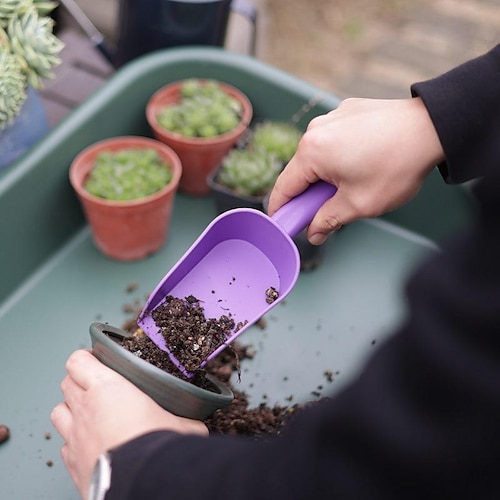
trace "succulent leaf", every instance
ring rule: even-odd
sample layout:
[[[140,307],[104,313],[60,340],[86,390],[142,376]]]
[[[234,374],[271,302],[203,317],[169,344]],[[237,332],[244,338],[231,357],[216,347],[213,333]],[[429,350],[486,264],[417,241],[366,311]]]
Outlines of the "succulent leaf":
[[[160,125],[164,128],[188,137],[215,137],[227,133],[236,127],[241,120],[242,107],[238,100],[229,95],[220,87],[219,82],[213,80],[201,81],[194,78],[184,80],[181,90],[181,101],[177,104],[168,106],[161,110],[157,118]]]
[[[252,149],[233,149],[223,160],[218,176],[218,182],[232,189],[239,194],[246,196],[263,196],[271,189],[282,169],[282,164],[275,156],[264,151]]]
[[[32,0],[2,0],[0,3],[0,27],[6,28],[11,18],[21,15],[31,8],[33,4]]]
[[[295,126],[285,122],[275,122],[270,121],[259,123],[255,128],[252,140],[254,147],[268,151],[275,154],[281,162],[286,163],[290,160],[295,153],[302,134]]]
[[[97,157],[93,168],[84,186],[86,190],[95,196],[110,200],[125,201],[137,199],[156,193],[171,181],[173,174],[170,166],[154,149],[146,148],[133,148],[114,151],[103,151]]]
[[[51,12],[58,6],[58,2],[54,1],[38,0],[33,0],[33,3],[37,10],[39,15],[41,16],[45,16],[49,14]]]
[[[2,69],[0,76],[0,130],[6,127],[18,113],[22,106],[26,98],[25,86],[26,82],[21,72],[21,68],[19,62],[16,57],[9,53],[10,52],[0,44],[0,66]]]
[[[0,130],[6,126],[18,113],[26,98],[26,89],[29,85],[34,88],[42,87],[42,78],[51,78],[55,75],[50,71],[62,61],[58,56],[64,45],[53,33],[54,22],[52,18],[45,16],[59,4],[55,1],[45,0],[0,0],[0,66],[2,70],[0,74]]]
[[[20,17],[14,17],[10,19],[7,29],[9,37],[12,52],[17,56],[21,64],[29,85],[35,88],[40,88],[42,85],[41,78],[49,78],[53,77],[52,68],[62,62],[58,56],[64,45],[57,37],[53,35],[53,20],[49,17],[40,17],[35,9],[31,8]]]

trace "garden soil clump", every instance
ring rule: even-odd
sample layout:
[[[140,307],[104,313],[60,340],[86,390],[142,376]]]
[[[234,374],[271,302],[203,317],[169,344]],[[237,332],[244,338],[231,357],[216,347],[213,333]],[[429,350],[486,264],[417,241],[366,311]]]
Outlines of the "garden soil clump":
[[[122,327],[134,335],[122,341],[122,346],[133,353],[140,352],[141,358],[157,367],[182,379],[209,390],[205,376],[208,373],[216,377],[233,391],[234,399],[230,405],[217,410],[204,420],[211,434],[237,435],[258,438],[279,434],[286,422],[296,413],[300,405],[286,406],[261,404],[254,408],[250,408],[247,394],[234,388],[230,380],[233,373],[240,375],[240,360],[253,358],[255,354],[250,347],[234,343],[205,365],[204,369],[195,371],[195,377],[186,378],[172,362],[166,353],[157,347],[142,331],[138,326],[136,320],[130,320]],[[202,308],[196,298],[190,297],[179,299],[171,297],[165,304],[164,310],[157,315],[158,325],[168,336],[167,344],[171,346],[188,338],[191,343],[199,341],[200,337],[204,337],[209,348],[213,353],[213,342],[220,346],[235,325],[229,314],[217,320],[205,318]],[[201,347],[192,352],[192,344],[186,348],[194,354],[193,361],[183,357],[182,362],[185,366],[199,366],[201,359],[206,359],[206,355],[198,357]],[[186,312],[190,319],[186,321]],[[213,334],[214,339],[208,338]],[[174,328],[176,323],[179,328]]]
[[[173,355],[184,367],[188,372],[192,372],[199,368],[203,361],[227,340],[236,325],[233,319],[227,315],[223,315],[218,319],[205,317],[204,310],[197,298],[191,295],[183,299],[167,296],[164,302],[153,310],[152,317],[165,340],[165,344],[170,350]]]

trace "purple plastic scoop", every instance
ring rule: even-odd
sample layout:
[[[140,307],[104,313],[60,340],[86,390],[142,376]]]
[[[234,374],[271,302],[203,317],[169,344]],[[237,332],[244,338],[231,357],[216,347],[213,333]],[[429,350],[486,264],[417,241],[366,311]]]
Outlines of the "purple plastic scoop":
[[[217,318],[230,313],[236,324],[244,323],[243,327],[231,333],[227,340],[209,355],[200,368],[224,349],[242,333],[287,296],[297,280],[300,270],[300,257],[296,246],[292,239],[308,225],[319,208],[336,193],[336,187],[321,181],[314,184],[282,207],[271,217],[255,209],[241,208],[230,210],[215,218],[182,257],[164,277],[151,294],[138,318],[138,324],[150,339],[161,349],[168,352],[173,363],[187,376],[191,375],[170,351],[152,317],[152,311],[161,304],[167,295],[182,298],[193,295],[203,306],[206,318]],[[266,291],[271,287],[278,291],[279,297],[272,303],[266,302]]]

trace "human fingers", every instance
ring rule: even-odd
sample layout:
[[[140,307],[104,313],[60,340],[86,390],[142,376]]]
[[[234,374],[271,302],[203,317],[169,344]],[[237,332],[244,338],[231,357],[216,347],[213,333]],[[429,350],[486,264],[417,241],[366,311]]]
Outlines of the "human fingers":
[[[63,396],[65,404],[69,407],[70,411],[74,411],[79,409],[84,403],[85,394],[85,390],[78,384],[68,375],[63,380],[61,383],[61,389]]]
[[[97,452],[95,452],[89,457],[81,452],[81,448],[79,444],[79,432],[75,432],[75,422],[70,408],[63,402],[55,406],[51,413],[51,421],[57,431],[61,436],[64,442],[61,448],[61,457],[74,483],[84,499],[85,497],[93,464],[97,456]]]
[[[306,131],[309,131],[314,128],[321,127],[334,118],[334,117],[333,113],[338,110],[334,109],[327,113],[322,115],[319,115],[311,119],[312,120],[308,123]]]
[[[64,443],[61,448],[60,453],[64,464],[73,482],[80,493],[82,499],[86,499],[88,490],[89,489],[91,470],[82,473],[81,467],[75,466],[81,462],[78,456],[77,458],[68,444]]]
[[[107,378],[115,376],[119,378],[118,374],[103,364],[88,350],[81,349],[73,352],[69,357],[66,363],[66,369],[70,378],[83,389],[87,390],[93,385]]]
[[[311,184],[319,180],[318,176],[312,168],[307,168],[300,157],[300,151],[297,152],[278,177],[269,197],[268,212],[271,217],[279,208],[304,191]]]
[[[72,417],[70,408],[66,404],[65,402],[61,402],[54,407],[51,413],[50,417],[52,424],[65,442],[69,440],[71,432],[72,424]]]
[[[136,434],[162,428],[182,433],[193,433],[205,435],[206,427],[200,422],[175,416],[162,408],[146,394],[121,375],[105,366],[87,350],[77,350],[68,358],[67,365],[68,376],[62,383],[63,392],[70,408],[78,408],[79,416],[92,413],[92,418],[100,417],[103,424],[112,426],[116,432],[116,437],[111,430],[108,435],[118,439],[125,435],[129,438]],[[121,415],[119,420],[123,424],[123,428],[116,424],[116,418],[110,418],[115,412]]]
[[[322,180],[338,187],[336,169],[331,168],[331,160],[335,157],[330,149],[332,142],[332,137],[336,139],[335,126],[334,110],[325,115],[318,116],[309,123],[306,131],[299,142],[296,152],[276,181],[270,196],[268,207],[268,212],[271,216],[283,205],[306,190],[310,185]]]

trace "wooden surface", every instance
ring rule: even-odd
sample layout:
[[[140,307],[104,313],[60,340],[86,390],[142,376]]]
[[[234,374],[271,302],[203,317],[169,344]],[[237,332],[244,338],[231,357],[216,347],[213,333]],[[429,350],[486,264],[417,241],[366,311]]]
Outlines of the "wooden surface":
[[[66,28],[57,35],[65,44],[65,48],[61,51],[62,64],[54,69],[55,79],[44,81],[45,87],[41,92],[42,97],[51,127],[56,125],[74,109],[105,83],[115,69],[93,45],[89,38],[72,28]]]

